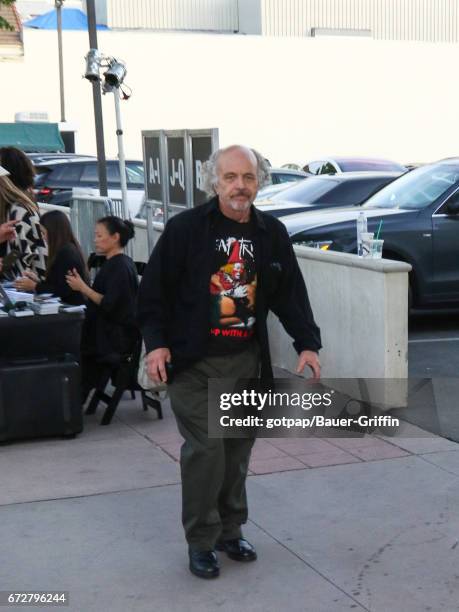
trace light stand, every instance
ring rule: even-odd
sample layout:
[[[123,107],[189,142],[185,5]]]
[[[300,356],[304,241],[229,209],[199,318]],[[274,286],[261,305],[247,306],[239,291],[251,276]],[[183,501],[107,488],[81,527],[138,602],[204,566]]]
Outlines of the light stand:
[[[103,74],[105,80],[102,86],[102,94],[113,93],[115,102],[116,129],[121,189],[123,217],[130,217],[127,198],[127,189],[126,168],[120,105],[120,92],[123,93],[123,99],[127,99],[130,97],[122,91],[121,87],[127,71],[124,63],[113,57],[101,55],[97,50],[91,49],[86,58],[87,64],[85,78],[93,82],[101,80],[99,74],[100,68],[105,67],[109,68]]]
[[[63,56],[62,31],[62,10],[63,0],[55,0],[55,4],[57,21],[58,46],[59,68],[60,97],[61,118],[61,122],[65,122],[65,109],[64,86]]]
[[[103,120],[101,100],[101,94],[100,87],[90,78],[93,83],[93,99],[96,141],[98,164],[99,190],[101,196],[107,196],[107,178]],[[95,0],[87,0],[86,4],[88,23],[88,30],[90,49],[88,56],[91,52],[98,54],[97,28],[96,21]],[[97,81],[100,80],[97,73]]]

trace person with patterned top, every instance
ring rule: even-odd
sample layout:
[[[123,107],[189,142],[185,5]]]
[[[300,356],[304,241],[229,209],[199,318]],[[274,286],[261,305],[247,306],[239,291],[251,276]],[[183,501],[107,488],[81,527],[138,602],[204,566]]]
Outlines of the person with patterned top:
[[[7,240],[0,244],[0,258],[14,253],[16,258],[6,271],[3,266],[2,275],[12,278],[23,276],[26,270],[30,270],[42,281],[46,276],[46,266],[47,248],[42,236],[40,228],[40,220],[38,206],[22,191],[16,187],[8,177],[10,173],[0,166],[0,227],[10,222],[14,222],[15,233],[10,232]]]

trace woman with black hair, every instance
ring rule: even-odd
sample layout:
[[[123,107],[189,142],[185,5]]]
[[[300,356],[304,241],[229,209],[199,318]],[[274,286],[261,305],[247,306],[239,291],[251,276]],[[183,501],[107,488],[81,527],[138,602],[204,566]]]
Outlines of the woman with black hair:
[[[81,248],[73,233],[71,225],[67,215],[61,211],[54,210],[44,214],[40,219],[41,232],[48,247],[48,255],[46,275],[44,281],[40,281],[37,275],[30,271],[25,271],[23,277],[18,279],[15,284],[16,288],[23,291],[33,291],[38,294],[43,293],[51,293],[61,298],[63,302],[73,305],[79,305],[85,302],[83,295],[78,291],[73,290],[66,281],[66,274],[75,269],[86,282],[89,277]]]
[[[35,202],[34,190],[33,192],[35,174],[36,174],[34,166],[25,153],[16,147],[8,146],[0,148],[0,165],[9,172],[9,178],[17,188],[27,195],[31,199]]]
[[[135,321],[135,311],[138,286],[138,277],[134,262],[123,251],[128,241],[134,237],[134,227],[132,222],[113,216],[108,216],[98,220],[95,230],[95,245],[97,253],[106,258],[95,278],[91,288],[75,268],[67,274],[66,280],[71,289],[79,292],[88,299],[88,304],[82,339],[82,366],[83,400],[96,384],[100,373],[100,364],[116,363],[119,358],[132,352],[139,338],[139,333]]]

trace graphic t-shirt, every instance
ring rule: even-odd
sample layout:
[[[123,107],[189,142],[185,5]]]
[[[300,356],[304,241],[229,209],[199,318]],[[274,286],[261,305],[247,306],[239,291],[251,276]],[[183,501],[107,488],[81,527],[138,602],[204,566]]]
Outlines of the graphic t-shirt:
[[[209,354],[215,355],[233,353],[243,350],[254,336],[255,330],[255,310],[257,279],[255,265],[255,258],[253,238],[253,225],[251,221],[247,223],[239,223],[232,220],[219,213],[218,219],[214,232],[215,246],[213,264],[213,270],[210,281],[211,304]]]

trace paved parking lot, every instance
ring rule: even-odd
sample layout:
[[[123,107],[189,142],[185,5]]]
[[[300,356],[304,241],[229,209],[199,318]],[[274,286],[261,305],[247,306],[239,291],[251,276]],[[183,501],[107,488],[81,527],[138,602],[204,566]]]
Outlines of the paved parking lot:
[[[410,320],[409,329],[409,375],[413,377],[459,377],[459,311],[441,312],[423,315],[413,315]]]
[[[439,434],[454,441],[459,441],[459,412],[457,408],[457,399],[459,395],[459,311],[449,311],[422,315],[415,315],[411,317],[409,327],[409,347],[408,351],[409,365],[409,377],[414,378],[431,378],[439,425]]]

